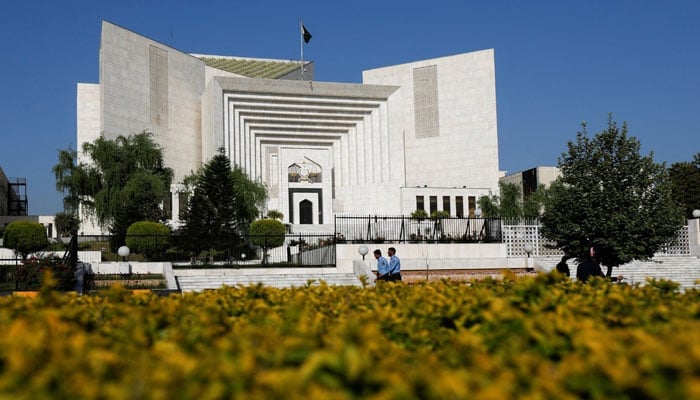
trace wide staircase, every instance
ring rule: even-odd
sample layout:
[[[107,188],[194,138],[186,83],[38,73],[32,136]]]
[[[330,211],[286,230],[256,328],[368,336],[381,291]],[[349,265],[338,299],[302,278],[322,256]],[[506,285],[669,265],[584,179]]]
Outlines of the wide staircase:
[[[679,283],[681,288],[685,289],[694,288],[700,288],[700,258],[692,256],[657,256],[648,261],[634,261],[613,269],[613,276],[623,275],[626,283],[633,284],[637,283],[644,284],[647,278],[654,279],[661,279],[670,280]],[[537,258],[537,266],[542,270],[551,271],[560,260],[560,258]],[[577,264],[574,260],[569,260],[568,263],[572,278],[575,277]],[[603,273],[607,271],[603,266]]]
[[[349,273],[290,273],[288,274],[249,274],[243,275],[221,274],[193,275],[185,275],[177,276],[177,280],[179,288],[182,292],[196,292],[211,289],[216,289],[225,286],[247,286],[259,284],[272,287],[281,288],[299,287],[311,285],[320,285],[322,281],[331,286],[363,286],[360,280],[355,274]]]

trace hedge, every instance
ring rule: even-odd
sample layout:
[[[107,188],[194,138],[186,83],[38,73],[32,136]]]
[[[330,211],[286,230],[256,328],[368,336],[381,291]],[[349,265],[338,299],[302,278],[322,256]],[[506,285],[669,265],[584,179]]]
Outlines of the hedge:
[[[223,398],[346,399],[357,398],[382,399],[528,399],[545,398],[570,399],[687,399],[700,397],[700,294],[694,289],[682,293],[670,282],[651,282],[645,286],[611,285],[597,279],[585,286],[554,275],[520,278],[508,274],[502,278],[463,283],[439,282],[411,285],[389,283],[370,288],[313,285],[285,290],[261,286],[235,287],[178,296],[135,295],[115,287],[99,297],[44,292],[38,299],[0,297],[0,394],[7,398],[73,398],[77,399],[122,398],[216,399]]]

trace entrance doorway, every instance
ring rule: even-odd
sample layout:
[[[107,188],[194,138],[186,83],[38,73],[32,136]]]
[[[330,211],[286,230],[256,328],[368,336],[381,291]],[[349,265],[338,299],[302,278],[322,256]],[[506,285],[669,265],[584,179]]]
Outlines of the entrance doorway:
[[[300,201],[299,207],[300,219],[300,224],[313,224],[313,205],[311,201],[307,200]]]

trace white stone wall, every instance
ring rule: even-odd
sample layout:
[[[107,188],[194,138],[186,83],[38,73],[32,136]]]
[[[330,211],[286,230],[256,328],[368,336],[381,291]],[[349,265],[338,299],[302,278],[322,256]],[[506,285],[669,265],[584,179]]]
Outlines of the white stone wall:
[[[490,188],[496,192],[499,173],[494,54],[493,49],[363,71],[363,82],[371,84],[397,85],[402,87],[398,93],[400,99],[393,100],[389,106],[392,111],[401,115],[397,122],[401,126],[391,127],[403,133],[406,163],[406,187],[418,186]],[[439,124],[438,136],[423,138],[421,132],[415,132],[414,81],[414,68],[437,66],[437,89]]]
[[[401,214],[408,215],[417,209],[417,205],[416,196],[423,196],[424,204],[424,210],[430,215],[430,196],[437,196],[437,210],[444,211],[448,211],[451,216],[457,216],[457,197],[461,195],[463,203],[463,212],[462,216],[466,216],[470,215],[469,204],[469,197],[473,197],[475,204],[481,196],[488,196],[492,194],[491,190],[487,188],[468,188],[457,187],[445,188],[428,186],[426,187],[407,187],[401,189]],[[450,209],[446,210],[444,206],[443,197],[450,197]]]
[[[87,162],[86,158],[81,152],[82,143],[93,142],[100,136],[101,128],[101,115],[100,88],[100,84],[79,83],[77,86],[77,126],[78,160],[81,162]]]
[[[204,91],[204,61],[107,22],[103,22],[100,56],[100,82],[102,110],[101,130],[109,138],[141,132],[145,130],[153,133],[155,141],[163,147],[166,165],[174,169],[174,181],[179,181],[192,170],[196,170],[201,162],[201,96]],[[153,48],[160,54],[165,53],[167,60],[160,72],[167,74],[161,88],[164,92],[166,109],[161,118],[153,120],[151,106],[152,95],[151,86],[157,83],[151,80],[154,75],[151,67]]]
[[[388,102],[397,88],[385,86],[232,78],[215,78],[207,89],[207,93],[220,93],[224,104],[223,143],[232,162],[242,167],[250,176],[267,184],[271,194],[268,207],[282,211],[286,222],[290,222],[289,204],[299,202],[288,198],[287,168],[293,162],[306,157],[320,163],[323,169],[323,182],[310,185],[322,189],[324,224],[337,212],[363,212],[369,208],[384,212],[396,213],[400,206],[398,189],[403,183],[403,160],[401,151],[395,152],[392,147]],[[204,109],[213,108],[217,102],[213,94],[204,103]],[[215,124],[217,116],[212,112],[204,116]],[[219,134],[204,141],[215,145]],[[333,182],[335,187],[335,202],[333,198]]]
[[[269,185],[274,177],[278,183],[268,205],[289,215],[288,185],[284,185],[287,164],[281,148],[306,148],[310,154],[320,150],[329,153],[324,164],[323,200],[324,222],[328,223],[333,213],[407,214],[415,210],[415,186],[440,196],[439,206],[442,210],[442,196],[458,196],[475,196],[497,191],[498,165],[494,54],[492,49],[365,71],[363,77],[365,85],[288,80],[249,79],[205,66],[202,60],[107,22],[103,22],[100,55],[100,85],[79,85],[78,94],[78,146],[103,132],[109,138],[148,130],[153,132],[156,142],[163,147],[166,165],[175,171],[174,184],[211,158],[223,146],[232,162],[240,166],[252,177]],[[416,122],[415,87],[421,101],[418,110],[433,117]]]
[[[372,253],[377,247],[385,257],[388,247],[395,247],[401,262],[401,268],[405,271],[419,271],[429,269],[437,270],[446,269],[460,269],[465,270],[490,268],[495,269],[504,268],[525,268],[528,261],[524,258],[506,258],[505,245],[498,243],[488,243],[468,244],[460,243],[438,244],[432,243],[402,244],[381,243],[383,244],[365,244],[370,252],[365,257],[365,262],[372,270],[377,271],[377,263]],[[343,244],[336,246],[336,263],[337,271],[342,273],[353,272],[353,261],[362,260],[362,256],[357,252],[362,244]]]

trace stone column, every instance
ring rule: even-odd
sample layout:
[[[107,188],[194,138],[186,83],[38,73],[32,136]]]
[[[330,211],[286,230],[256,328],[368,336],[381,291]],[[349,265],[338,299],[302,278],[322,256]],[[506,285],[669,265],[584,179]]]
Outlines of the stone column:
[[[698,257],[700,257],[700,218],[694,218],[688,220],[688,235],[690,251],[691,255]]]

